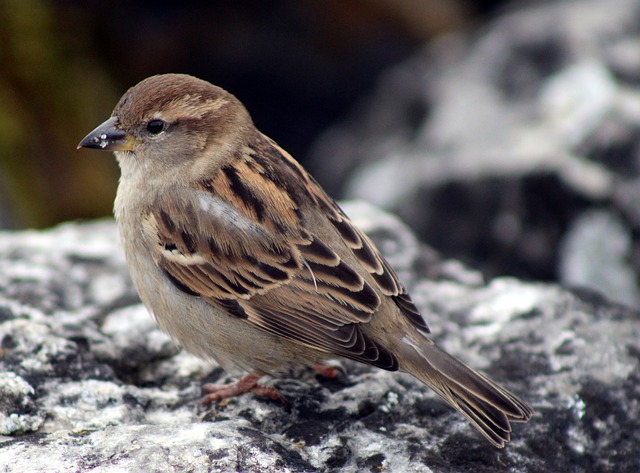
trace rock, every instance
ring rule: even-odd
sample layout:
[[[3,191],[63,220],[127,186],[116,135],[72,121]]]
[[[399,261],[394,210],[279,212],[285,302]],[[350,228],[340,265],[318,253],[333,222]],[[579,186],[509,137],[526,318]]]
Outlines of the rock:
[[[634,273],[628,262],[631,260],[632,232],[616,215],[604,210],[588,210],[581,216],[577,216],[565,235],[560,247],[560,277],[564,283],[572,286],[593,287],[615,300],[631,306],[640,306],[640,290]]]
[[[638,309],[639,142],[640,115],[637,22],[639,7],[633,0],[546,3],[501,16],[473,39],[447,38],[382,78],[378,92],[350,122],[332,130],[317,144],[316,155],[330,171],[314,171],[329,188],[339,170],[348,195],[365,197],[396,212],[416,230],[417,236],[392,215],[362,202],[344,205],[348,213],[370,235],[402,277],[441,346],[512,390],[537,409],[530,423],[514,425],[513,440],[503,451],[492,448],[468,423],[429,390],[411,377],[344,361],[349,377],[329,380],[305,370],[272,381],[289,400],[289,406],[245,394],[204,410],[199,405],[202,383],[232,380],[220,367],[177,350],[146,313],[130,282],[113,221],[66,224],[46,231],[0,232],[0,470],[8,472],[41,471],[321,471],[519,471],[640,471],[640,313]],[[598,292],[482,273],[536,278],[595,288]]]
[[[38,430],[44,422],[44,416],[42,411],[36,408],[35,404],[32,399],[35,393],[34,388],[22,378],[11,371],[0,372],[0,393],[3,395],[0,399],[0,435],[6,435],[21,434]]]
[[[440,345],[529,401],[537,411],[530,423],[514,425],[513,440],[503,451],[491,447],[466,421],[429,390],[411,377],[346,361],[342,362],[350,376],[330,381],[303,369],[289,377],[271,380],[289,400],[289,407],[247,394],[218,404],[206,411],[199,406],[202,382],[225,382],[232,379],[217,366],[176,350],[168,338],[160,333],[136,297],[127,274],[113,222],[70,223],[45,231],[0,233],[0,429],[0,470],[7,472],[42,471],[259,471],[263,472],[390,471],[640,471],[637,447],[640,442],[640,314],[589,292],[568,291],[552,284],[526,283],[508,277],[485,282],[480,274],[425,247],[400,220],[362,202],[345,204],[346,211],[365,229],[402,275]]]
[[[639,275],[640,233],[639,202],[640,148],[640,46],[637,23],[640,7],[636,0],[583,0],[534,4],[500,16],[472,37],[451,36],[427,47],[424,51],[389,72],[380,80],[376,92],[343,123],[332,128],[319,139],[312,154],[315,176],[336,195],[364,199],[399,214],[418,234],[420,239],[492,277],[503,275],[565,283],[561,262],[567,259],[563,252],[578,252],[566,245],[576,240],[567,237],[585,211],[603,209],[620,216],[620,224],[632,237],[628,254],[618,263],[626,265],[624,287],[632,287]],[[616,298],[621,292],[602,286],[590,286]],[[605,266],[593,282],[607,278]],[[639,301],[622,295],[621,302]]]

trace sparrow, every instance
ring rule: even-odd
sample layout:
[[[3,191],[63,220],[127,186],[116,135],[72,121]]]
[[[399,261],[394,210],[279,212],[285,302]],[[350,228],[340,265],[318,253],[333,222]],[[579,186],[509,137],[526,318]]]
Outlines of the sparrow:
[[[365,234],[355,226],[338,205],[288,153],[255,127],[247,110],[236,97],[221,88],[186,74],[153,75],[128,90],[119,101],[110,118],[86,136],[77,147],[113,151],[122,171],[113,209],[132,279],[142,301],[165,333],[186,350],[202,358],[213,359],[228,372],[247,374],[229,385],[205,385],[205,403],[248,392],[281,400],[277,388],[257,383],[263,375],[279,376],[302,364],[332,374],[328,361],[340,356],[386,370],[407,372],[428,386],[458,411],[496,447],[504,447],[511,437],[511,421],[526,422],[534,411],[513,394],[436,346],[429,337],[430,329],[391,266]]]

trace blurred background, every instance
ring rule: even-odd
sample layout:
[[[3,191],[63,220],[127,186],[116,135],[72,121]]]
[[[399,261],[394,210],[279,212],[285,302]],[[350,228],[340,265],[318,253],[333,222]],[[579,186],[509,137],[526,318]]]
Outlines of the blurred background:
[[[502,2],[459,0],[241,0],[229,1],[133,2],[113,0],[1,0],[0,11],[0,228],[45,227],[67,220],[110,215],[118,173],[114,159],[75,148],[81,138],[107,117],[124,90],[146,77],[161,72],[180,72],[192,74],[228,89],[246,104],[258,127],[303,162],[312,143],[324,129],[339,121],[357,101],[368,95],[381,72],[406,58],[434,37],[468,27],[494,10]]]
[[[0,0],[0,229],[45,228],[65,221],[110,216],[119,173],[115,160],[105,154],[75,149],[80,139],[109,116],[119,97],[131,86],[153,74],[169,72],[189,73],[230,90],[247,106],[258,128],[280,144],[308,168],[334,198],[362,198],[398,215],[424,241],[447,258],[460,260],[489,277],[505,275],[593,288],[619,301],[640,307],[640,4],[637,0],[473,1],[469,0],[259,0],[163,2],[104,0]]]

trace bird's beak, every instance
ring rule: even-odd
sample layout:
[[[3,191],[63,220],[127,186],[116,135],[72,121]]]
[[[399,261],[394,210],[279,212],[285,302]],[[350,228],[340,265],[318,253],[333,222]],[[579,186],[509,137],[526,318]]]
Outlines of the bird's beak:
[[[115,116],[110,118],[92,131],[79,143],[78,148],[87,148],[103,150],[122,151],[132,151],[135,140],[134,137],[121,130],[119,127],[118,118]]]

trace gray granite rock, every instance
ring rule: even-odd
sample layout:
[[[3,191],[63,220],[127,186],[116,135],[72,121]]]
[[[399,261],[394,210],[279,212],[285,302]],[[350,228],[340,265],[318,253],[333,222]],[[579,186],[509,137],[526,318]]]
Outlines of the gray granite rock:
[[[632,258],[633,235],[629,227],[616,215],[606,210],[588,210],[576,217],[564,236],[560,246],[559,267],[561,281],[568,285],[597,288],[611,298],[631,306],[640,306],[640,291],[637,278],[629,262]]]
[[[346,211],[367,231],[400,274],[429,323],[439,344],[532,403],[537,413],[529,423],[514,426],[513,441],[503,451],[492,448],[461,417],[413,378],[344,361],[349,377],[330,381],[303,369],[289,377],[271,380],[289,400],[289,406],[244,395],[203,410],[199,405],[202,383],[231,381],[219,367],[179,351],[157,328],[140,303],[129,279],[112,221],[65,225],[49,230],[0,233],[0,472],[236,471],[552,472],[640,472],[640,318],[637,288],[639,209],[640,47],[638,32],[640,6],[635,0],[546,2],[496,19],[474,38],[448,38],[384,77],[376,95],[345,125],[330,131],[317,147],[317,158],[327,166],[324,182],[328,186],[344,173],[348,195],[365,197],[398,212],[418,232],[420,239],[395,217],[363,203],[349,203]],[[491,279],[453,259],[445,259],[419,239],[466,259],[486,274],[512,274],[562,280],[575,286],[591,286],[629,305],[624,306],[588,290],[503,278]]]
[[[531,279],[572,283],[560,263],[590,244],[578,239],[591,232],[572,232],[585,211],[604,210],[620,223],[615,227],[600,227],[603,239],[616,239],[618,227],[631,238],[627,255],[612,265],[624,264],[627,278],[616,291],[598,283],[617,270],[601,257],[601,275],[584,281],[622,302],[639,301],[633,288],[640,273],[640,183],[640,3],[635,0],[578,0],[534,3],[496,18],[474,35],[448,37],[425,48],[423,52],[389,72],[380,81],[376,92],[346,120],[319,139],[312,156],[316,177],[336,195],[365,199],[398,214],[428,243],[448,255],[456,257],[489,276],[508,275]]]
[[[203,410],[199,405],[202,382],[225,382],[232,379],[214,364],[178,351],[167,337],[160,333],[133,292],[112,221],[66,224],[48,231],[0,233],[0,472],[137,471],[204,471],[318,472],[341,471],[440,472],[639,471],[640,417],[640,314],[589,292],[569,291],[554,285],[526,283],[508,277],[485,282],[479,274],[424,247],[398,219],[369,205],[357,202],[344,205],[348,213],[367,231],[403,277],[441,345],[531,402],[537,413],[528,424],[515,424],[512,443],[503,450],[492,448],[467,422],[418,382],[408,376],[386,372],[352,362],[343,362],[349,377],[330,381],[303,369],[289,377],[271,380],[289,400],[289,407],[246,394]]]

